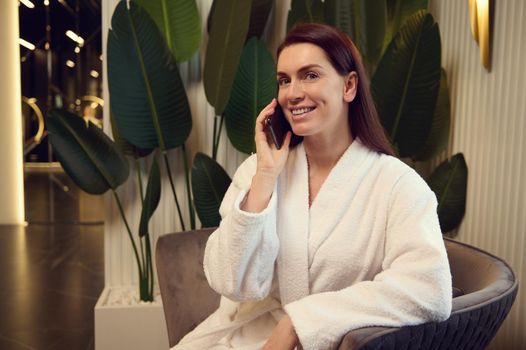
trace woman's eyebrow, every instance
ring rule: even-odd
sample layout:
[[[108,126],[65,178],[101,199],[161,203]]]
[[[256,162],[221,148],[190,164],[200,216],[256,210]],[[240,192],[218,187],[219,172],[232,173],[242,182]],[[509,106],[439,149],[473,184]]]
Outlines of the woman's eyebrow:
[[[310,64],[304,66],[299,69],[298,70],[299,73],[310,70],[314,68],[319,68],[323,69],[323,67],[321,65],[317,64]],[[284,72],[278,71],[277,74],[277,76],[287,76],[288,74]]]

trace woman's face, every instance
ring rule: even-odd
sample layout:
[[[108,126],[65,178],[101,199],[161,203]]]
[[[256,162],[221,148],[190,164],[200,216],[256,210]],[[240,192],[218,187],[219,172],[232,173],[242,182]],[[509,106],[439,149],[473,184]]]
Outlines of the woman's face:
[[[299,43],[287,47],[282,50],[277,62],[278,101],[295,134],[302,136],[321,136],[328,139],[333,139],[343,132],[349,133],[348,116],[348,105],[354,98],[356,93],[357,77],[355,71],[343,77],[335,70],[325,53],[323,49],[313,44],[307,43]]]

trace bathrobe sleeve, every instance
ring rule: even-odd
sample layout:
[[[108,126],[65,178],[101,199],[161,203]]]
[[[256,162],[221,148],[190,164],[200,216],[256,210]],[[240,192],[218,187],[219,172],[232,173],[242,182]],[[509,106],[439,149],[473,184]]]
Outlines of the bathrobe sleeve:
[[[292,322],[304,349],[332,349],[336,347],[347,332],[354,329],[370,326],[379,326],[396,327],[445,320],[450,315],[452,302],[450,270],[436,212],[437,204],[436,197],[423,180],[414,172],[410,171],[401,176],[392,190],[387,215],[385,247],[378,247],[379,251],[384,250],[384,258],[381,272],[376,275],[372,281],[362,281],[341,290],[310,295],[289,304],[284,307]]]
[[[276,231],[276,212],[277,208],[276,190],[272,195],[268,207],[260,213],[251,213],[240,210],[241,204],[245,198],[256,170],[256,156],[252,155],[238,169],[220,207],[221,222],[217,230],[212,233],[207,242],[204,258],[204,269],[205,275],[211,287],[220,294],[232,300],[238,301],[259,300],[264,298],[269,294],[273,279],[275,262],[279,249],[279,243]]]

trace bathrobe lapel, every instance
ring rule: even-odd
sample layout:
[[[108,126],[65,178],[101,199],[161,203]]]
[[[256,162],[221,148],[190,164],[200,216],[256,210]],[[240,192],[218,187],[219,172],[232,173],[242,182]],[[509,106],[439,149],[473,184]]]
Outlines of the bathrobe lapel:
[[[348,202],[353,200],[355,194],[362,180],[375,157],[375,153],[371,151],[361,143],[359,139],[355,139],[336,164],[324,182],[312,204],[310,209],[309,248],[309,268],[319,248],[329,237],[334,230],[336,226],[342,219],[346,215],[346,211],[349,206]]]
[[[302,298],[309,295],[308,254],[309,224],[308,183],[308,174],[307,163],[303,144],[299,144],[295,150],[290,153],[285,170],[278,183],[280,196],[278,200],[279,216],[278,214],[277,230],[280,240],[280,250],[277,262],[277,268],[280,290],[280,297],[283,305]]]
[[[309,279],[309,268],[318,249],[327,239],[345,214],[345,208],[349,207],[346,202],[351,201],[361,182],[377,153],[371,151],[361,143],[359,139],[355,139],[334,167],[320,189],[309,211],[308,200],[308,167],[304,148],[302,143],[290,154],[285,171],[278,184],[280,196],[278,203],[279,210],[277,231],[280,239],[280,252],[278,256],[277,265],[281,301],[283,305],[302,298],[310,294]]]

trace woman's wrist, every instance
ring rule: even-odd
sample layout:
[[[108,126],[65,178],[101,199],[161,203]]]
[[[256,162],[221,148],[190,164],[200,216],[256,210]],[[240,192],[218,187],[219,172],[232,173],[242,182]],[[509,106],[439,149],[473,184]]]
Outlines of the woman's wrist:
[[[251,186],[244,201],[243,201],[241,205],[241,209],[245,211],[254,213],[258,213],[266,209],[270,201],[272,194],[274,190],[276,180],[268,177],[256,174],[252,180]]]

